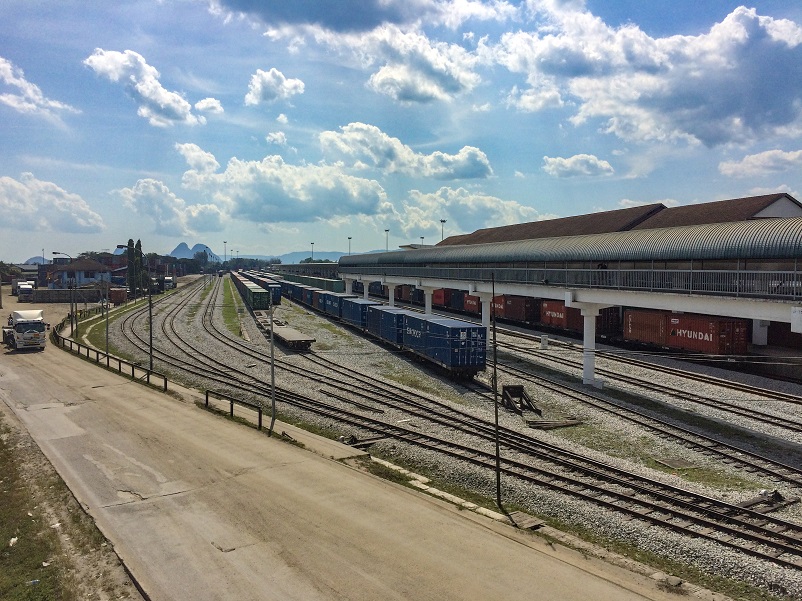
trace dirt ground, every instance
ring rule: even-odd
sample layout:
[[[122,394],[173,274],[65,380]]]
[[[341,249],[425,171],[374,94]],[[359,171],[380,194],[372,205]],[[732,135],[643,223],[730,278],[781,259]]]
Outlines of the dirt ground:
[[[51,550],[52,563],[60,572],[60,580],[63,584],[62,598],[75,600],[92,599],[106,600],[121,599],[141,600],[142,598],[120,562],[112,546],[104,537],[61,479],[51,464],[28,433],[5,404],[0,401],[0,421],[6,426],[2,442],[13,451],[16,465],[26,486],[31,510],[44,517],[44,521],[57,535],[57,546]],[[69,313],[69,305],[17,303],[16,297],[10,295],[10,286],[2,286],[2,319],[4,324],[8,314],[15,309],[44,309],[46,321],[54,325]],[[2,346],[0,356],[8,350]]]

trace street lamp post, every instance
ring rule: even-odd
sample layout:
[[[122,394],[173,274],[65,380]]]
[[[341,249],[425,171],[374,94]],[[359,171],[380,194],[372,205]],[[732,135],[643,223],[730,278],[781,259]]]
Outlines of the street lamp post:
[[[421,243],[421,247],[423,246],[424,240],[424,236],[422,236],[420,237]]]
[[[385,229],[386,241],[386,252],[390,251],[389,250],[389,229]]]
[[[143,251],[135,246],[131,247],[127,245],[117,245],[117,248],[122,249],[132,248],[138,252],[139,252],[143,260],[147,261],[148,273],[148,302],[149,324],[149,370],[153,372],[153,330],[152,307],[152,281],[150,267],[150,263]]]
[[[350,257],[351,253],[351,243],[352,237],[350,236],[348,236],[348,254]]]
[[[226,263],[227,259],[227,254],[226,247],[227,241],[224,241],[224,264]]]
[[[311,242],[311,260],[313,263],[314,259],[314,242]]]
[[[440,219],[441,227],[441,241],[445,240],[444,239],[444,224],[445,224],[447,220],[445,219]]]
[[[67,284],[70,291],[70,318],[71,336],[75,337],[78,333],[78,324],[77,315],[75,315],[74,291],[75,285],[74,281],[70,282],[69,276]],[[74,260],[72,256],[63,252],[53,251],[52,255],[60,255],[67,256],[72,263]]]

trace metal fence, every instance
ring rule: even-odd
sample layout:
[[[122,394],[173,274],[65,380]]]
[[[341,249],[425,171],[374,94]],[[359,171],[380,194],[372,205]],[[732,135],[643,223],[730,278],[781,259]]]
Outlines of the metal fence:
[[[55,345],[99,365],[103,365],[108,369],[129,377],[134,380],[145,381],[148,385],[152,384],[151,379],[162,380],[162,389],[166,392],[168,388],[168,381],[165,375],[113,356],[93,347],[82,344],[72,339],[61,335],[61,331],[68,321],[67,317],[51,329],[51,340]],[[94,309],[84,314],[99,311]]]
[[[425,278],[461,281],[490,281],[494,278],[496,283],[543,285],[571,288],[594,288],[694,294],[795,300],[802,299],[802,272],[796,271],[661,270],[600,268],[596,269],[564,269],[464,267],[393,266],[371,267],[354,267],[348,266],[347,274],[372,275],[379,279],[383,277]]]

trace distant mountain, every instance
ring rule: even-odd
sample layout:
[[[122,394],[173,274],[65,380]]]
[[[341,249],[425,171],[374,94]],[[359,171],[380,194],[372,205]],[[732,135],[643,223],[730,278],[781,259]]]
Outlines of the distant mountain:
[[[24,264],[46,264],[48,261],[44,257],[40,256],[37,256],[30,258],[25,261]]]
[[[239,259],[255,259],[267,261],[272,258],[279,258],[282,263],[289,264],[299,263],[304,260],[310,258],[312,252],[306,251],[297,251],[279,255],[239,255]],[[186,243],[182,242],[168,255],[177,258],[193,259],[196,252],[204,252],[209,246],[202,244],[196,244],[190,249]],[[348,253],[336,251],[316,251],[313,256],[317,260],[328,260],[333,262],[337,262],[341,256],[345,255]],[[210,261],[223,263],[223,258],[215,254],[209,248],[210,256]],[[230,261],[235,257],[230,255],[225,258]],[[382,250],[375,250],[368,253],[385,252]]]
[[[204,253],[207,249],[209,252],[209,257],[212,262],[222,262],[221,258],[210,250],[207,245],[201,244],[196,244],[190,249],[186,243],[182,242],[170,253],[167,255],[181,259],[193,259],[196,253]]]

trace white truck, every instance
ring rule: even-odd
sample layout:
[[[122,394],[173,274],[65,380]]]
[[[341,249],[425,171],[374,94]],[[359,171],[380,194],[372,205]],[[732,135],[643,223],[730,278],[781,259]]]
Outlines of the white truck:
[[[19,284],[18,289],[18,302],[33,302],[34,298],[34,288],[29,282],[24,284]]]
[[[8,325],[2,328],[3,341],[14,349],[39,349],[44,350],[47,338],[46,330],[50,327],[44,320],[44,310],[16,310],[11,313],[8,319]]]

